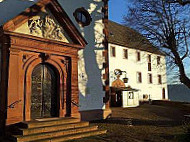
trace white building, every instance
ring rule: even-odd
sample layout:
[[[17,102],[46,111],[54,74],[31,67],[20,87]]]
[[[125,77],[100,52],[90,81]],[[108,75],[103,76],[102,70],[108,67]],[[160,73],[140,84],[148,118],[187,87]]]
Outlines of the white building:
[[[112,83],[116,78],[114,71],[115,69],[119,69],[127,73],[123,73],[120,79],[124,78],[126,74],[129,81],[125,85],[139,90],[139,101],[145,101],[149,99],[156,100],[163,100],[168,99],[166,73],[166,66],[165,55],[152,45],[148,41],[148,40],[137,32],[127,27],[123,26],[109,20],[109,65],[110,87]]]

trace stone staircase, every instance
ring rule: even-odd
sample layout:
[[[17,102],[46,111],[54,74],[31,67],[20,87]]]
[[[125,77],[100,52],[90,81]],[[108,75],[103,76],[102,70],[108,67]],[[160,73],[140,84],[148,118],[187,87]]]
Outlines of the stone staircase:
[[[80,120],[75,118],[69,118],[59,118],[43,119],[27,122],[23,122],[18,125],[16,130],[10,138],[12,141],[17,142],[59,142],[76,139],[86,137],[98,135],[107,133],[106,132],[106,130],[98,130],[98,126],[91,126],[90,127],[89,122],[80,122]]]

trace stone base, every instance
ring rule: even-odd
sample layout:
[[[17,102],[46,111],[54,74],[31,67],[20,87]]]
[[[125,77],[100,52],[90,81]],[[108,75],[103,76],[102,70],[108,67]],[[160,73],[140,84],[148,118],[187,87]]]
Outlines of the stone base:
[[[71,114],[71,117],[80,119],[81,121],[81,114],[79,113],[73,113],[75,114]]]
[[[110,117],[112,113],[111,109],[107,109],[103,110],[94,110],[80,111],[81,116],[81,120],[83,121],[87,121],[98,120],[105,119]]]

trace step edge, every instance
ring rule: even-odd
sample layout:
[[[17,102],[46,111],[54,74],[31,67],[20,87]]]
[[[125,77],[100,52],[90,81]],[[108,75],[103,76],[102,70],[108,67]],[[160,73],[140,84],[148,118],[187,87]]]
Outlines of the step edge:
[[[84,132],[75,134],[71,134],[58,137],[52,137],[51,139],[55,139],[64,138],[75,136],[80,136],[82,134],[90,134],[93,133],[91,134],[96,133],[94,135],[84,136],[77,138],[73,138],[73,140],[76,139],[80,139],[81,138],[93,136],[106,134],[107,132],[107,130],[93,130],[95,131]],[[51,138],[48,138],[44,139],[40,139],[32,142],[41,142],[43,140],[43,141],[46,140],[51,140],[49,139]],[[70,140],[72,139],[67,139]]]
[[[89,122],[83,122],[85,121],[81,122],[69,123],[67,123],[58,125],[44,126],[40,127],[28,128],[17,128],[22,131],[31,130],[42,128],[47,127],[45,128],[51,127],[62,126],[66,125],[70,125],[71,124],[72,125],[77,124],[81,124],[85,123],[89,124]]]
[[[31,123],[27,125],[27,128],[36,128],[48,126],[52,126],[56,125],[56,124],[53,125],[54,124],[42,124],[45,122],[40,122],[42,123]],[[80,120],[76,120],[78,119],[74,120],[68,120],[68,122],[62,121],[62,123],[61,124],[67,124],[78,122],[80,122]],[[47,122],[51,122],[53,121],[49,121]],[[57,122],[61,122],[59,121],[57,121]],[[58,124],[57,125],[61,125],[60,124]],[[56,121],[55,121],[55,122],[56,122]]]
[[[26,136],[18,135],[11,135],[15,138],[18,139],[24,137],[34,136],[38,136],[44,134],[49,134],[59,132],[61,132],[73,130],[78,130],[88,128],[94,129],[92,128],[98,129],[98,126],[87,126],[87,127],[73,128],[65,130],[55,131],[42,133],[31,135],[24,135]]]
[[[70,117],[66,118],[68,117],[61,117],[60,119],[50,120],[39,121],[35,120],[29,121],[24,121],[20,123],[27,124],[31,124],[36,123],[34,124],[38,123],[49,122],[55,121],[53,122],[58,121],[71,120],[78,120],[78,118]]]
[[[40,127],[40,128],[41,129],[45,128],[52,129],[55,127],[59,126],[64,127],[62,128],[60,128],[56,131],[61,131],[65,130],[74,129],[86,127],[90,126],[89,125],[89,123],[87,122],[84,122],[80,123],[76,123],[78,124],[74,123],[73,124],[71,127],[68,126],[71,124],[67,124],[52,126]],[[30,128],[31,129],[19,130],[20,134],[20,135],[25,136],[37,134],[42,133],[54,132],[56,130],[41,130],[44,132],[35,132],[37,133],[33,132],[29,132],[30,130],[33,131],[36,129],[39,129],[39,128]],[[69,128],[64,128],[65,127],[69,127]]]

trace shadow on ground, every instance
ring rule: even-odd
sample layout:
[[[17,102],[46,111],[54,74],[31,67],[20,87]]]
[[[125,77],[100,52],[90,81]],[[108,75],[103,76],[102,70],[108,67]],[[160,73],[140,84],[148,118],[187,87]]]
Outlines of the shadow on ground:
[[[180,121],[171,121],[165,120],[167,121],[161,120],[143,120],[139,119],[123,118],[116,117],[108,119],[105,120],[93,121],[90,123],[103,123],[114,124],[118,124],[132,126],[141,126],[145,125],[148,126],[153,125],[151,126],[167,127],[181,126],[182,124],[182,122]]]

